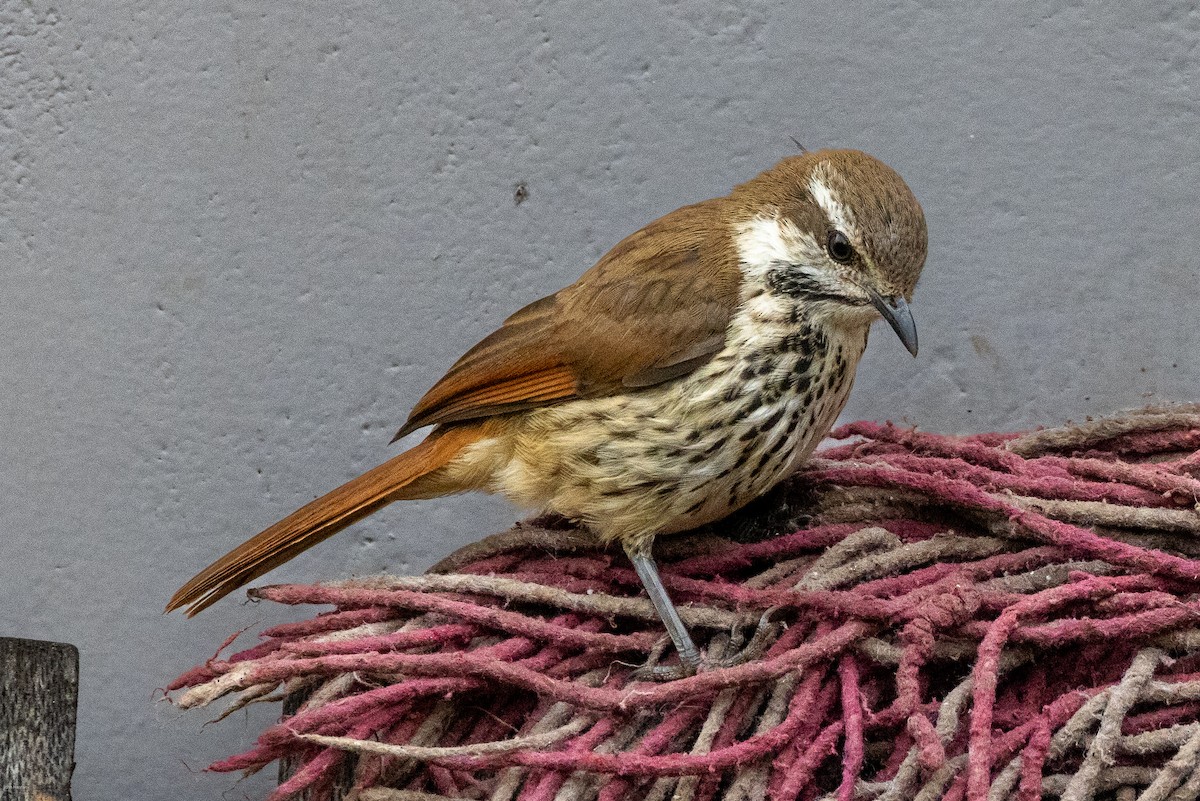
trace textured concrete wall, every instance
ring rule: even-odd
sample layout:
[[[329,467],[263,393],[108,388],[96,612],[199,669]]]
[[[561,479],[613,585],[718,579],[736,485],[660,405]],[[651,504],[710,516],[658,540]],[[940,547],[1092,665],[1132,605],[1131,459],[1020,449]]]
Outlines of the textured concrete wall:
[[[865,148],[901,171],[926,206],[931,254],[915,303],[923,353],[913,362],[890,333],[876,332],[847,416],[904,419],[941,431],[1009,429],[1169,399],[1200,399],[1196,293],[1200,269],[1199,14],[1190,3],[929,2],[590,2],[185,2],[84,4],[75,0],[0,0],[0,380],[4,386],[0,433],[0,634],[73,641],[83,652],[77,799],[261,797],[271,779],[202,775],[203,765],[248,743],[270,716],[264,709],[202,729],[205,714],[183,714],[156,700],[154,689],[208,654],[230,630],[282,618],[279,610],[227,601],[191,623],[158,613],[173,588],[215,555],[315,495],[395,452],[386,443],[409,407],[455,357],[519,305],[568,283],[622,236],[674,206],[719,194],[794,150],[789,140]],[[507,525],[516,513],[491,498],[460,498],[394,507],[273,574],[277,581],[420,569],[459,544]]]

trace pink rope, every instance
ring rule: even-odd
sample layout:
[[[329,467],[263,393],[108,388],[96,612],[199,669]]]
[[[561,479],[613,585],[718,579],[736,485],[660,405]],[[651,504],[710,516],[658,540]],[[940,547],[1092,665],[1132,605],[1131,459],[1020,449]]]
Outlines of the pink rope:
[[[860,682],[857,664],[854,656],[848,656],[839,662],[838,670],[841,681],[841,700],[845,741],[843,752],[842,782],[838,792],[838,801],[853,801],[855,784],[861,772],[864,761],[863,711],[860,695]]]
[[[262,587],[255,595],[284,604],[332,604],[330,612],[265,630],[262,642],[225,658],[213,657],[170,684],[173,699],[190,707],[232,692],[248,703],[268,687],[310,687],[317,693],[296,714],[263,732],[251,749],[211,766],[215,771],[255,770],[286,756],[300,765],[272,797],[326,798],[355,758],[357,788],[392,786],[435,798],[490,797],[506,781],[507,798],[546,801],[565,790],[605,801],[673,792],[655,782],[686,782],[695,799],[718,798],[736,783],[752,797],[853,801],[891,786],[903,797],[985,800],[1001,772],[1020,801],[1040,798],[1048,772],[1093,785],[1106,768],[1083,770],[1092,749],[1118,754],[1120,763],[1161,770],[1181,752],[1175,728],[1200,718],[1200,547],[1200,415],[1192,408],[1148,412],[1054,431],[950,437],[864,421],[833,432],[842,442],[822,452],[792,485],[803,525],[749,543],[722,540],[723,523],[693,542],[664,537],[658,547],[663,579],[701,643],[739,629],[748,638],[766,609],[774,623],[754,660],[663,683],[636,680],[632,672],[664,638],[633,571],[619,553],[547,548],[563,530],[527,526],[477,545],[439,589],[434,575],[421,591],[381,583]],[[1132,673],[1138,654],[1158,653],[1152,680]],[[395,757],[363,752],[377,742],[413,749]],[[1125,754],[1120,737],[1158,745]],[[349,744],[315,744],[311,735],[349,738]]]

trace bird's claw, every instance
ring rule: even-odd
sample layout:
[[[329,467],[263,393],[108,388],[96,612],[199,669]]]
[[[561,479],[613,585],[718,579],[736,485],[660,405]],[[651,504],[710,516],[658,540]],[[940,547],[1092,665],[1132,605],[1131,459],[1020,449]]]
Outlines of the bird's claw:
[[[763,613],[749,642],[745,647],[739,649],[742,639],[741,628],[735,628],[731,635],[727,648],[733,652],[728,657],[710,658],[705,654],[696,653],[692,659],[682,659],[678,664],[670,665],[656,664],[664,651],[657,647],[646,664],[634,670],[631,676],[633,681],[667,682],[689,677],[699,673],[735,667],[753,661],[761,656],[773,639],[777,628],[780,624],[769,619],[778,607],[771,607]]]

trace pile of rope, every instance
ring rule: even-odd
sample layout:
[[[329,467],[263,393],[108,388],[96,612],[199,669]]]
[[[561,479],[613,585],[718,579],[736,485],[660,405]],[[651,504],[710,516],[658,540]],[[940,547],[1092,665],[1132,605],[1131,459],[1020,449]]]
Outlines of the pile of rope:
[[[660,623],[629,564],[617,551],[594,551],[571,526],[541,521],[467,547],[427,575],[261,588],[252,595],[285,604],[332,604],[333,611],[266,630],[261,644],[226,659],[214,658],[173,682],[174,703],[193,708],[235,692],[233,708],[287,696],[293,709],[248,751],[213,765],[215,771],[253,771],[283,759],[291,772],[273,796],[398,801],[449,799],[824,799],[1024,801],[1041,798],[1176,801],[1200,797],[1200,409],[1199,405],[1164,408],[1023,435],[939,436],[884,424],[854,423],[833,432],[837,440],[779,493],[755,510],[695,535],[659,539],[656,549],[665,582],[690,630],[716,659],[753,640],[759,655],[749,662],[672,681],[642,681],[634,668],[671,655]]]

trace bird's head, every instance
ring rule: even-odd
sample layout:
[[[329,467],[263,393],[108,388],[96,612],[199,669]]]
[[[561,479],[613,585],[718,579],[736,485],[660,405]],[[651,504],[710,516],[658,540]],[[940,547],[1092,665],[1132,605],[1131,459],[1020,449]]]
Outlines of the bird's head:
[[[914,357],[917,352],[917,333],[909,307],[927,253],[927,230],[921,207],[901,176],[880,161],[856,150],[822,150],[791,157],[735,189],[729,197],[735,211],[734,233],[743,269],[765,282],[767,291],[812,303],[823,315],[850,324],[866,324],[882,315]]]

